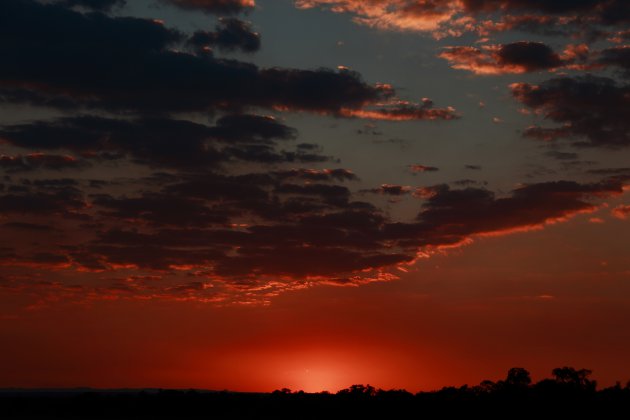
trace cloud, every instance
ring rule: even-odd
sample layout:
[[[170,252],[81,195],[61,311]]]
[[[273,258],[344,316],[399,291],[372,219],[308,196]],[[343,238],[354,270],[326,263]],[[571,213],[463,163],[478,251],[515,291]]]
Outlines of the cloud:
[[[231,214],[226,208],[212,208],[208,206],[201,200],[192,198],[178,197],[172,195],[154,194],[147,193],[138,198],[117,198],[107,195],[94,196],[92,204],[105,209],[101,214],[116,219],[141,224],[145,223],[163,226],[171,225],[204,227],[219,224],[227,224]]]
[[[9,0],[0,3],[0,52],[6,63],[0,70],[0,96],[5,102],[23,103],[67,109],[83,109],[88,108],[146,113],[203,112],[219,110],[239,110],[261,107],[289,111],[303,111],[357,117],[393,119],[433,119],[449,117],[449,110],[430,109],[427,103],[419,107],[385,108],[369,111],[367,116],[360,115],[363,107],[389,101],[396,94],[390,85],[368,85],[358,73],[344,69],[336,71],[326,69],[306,70],[283,68],[260,68],[253,64],[217,58],[210,54],[189,54],[175,49],[187,39],[185,35],[154,20],[126,17],[113,17],[97,13],[84,14],[53,4],[41,4],[31,0]],[[257,37],[240,21],[229,19],[223,21],[217,32],[191,38],[191,42],[199,44],[210,41],[225,48],[238,46],[247,50],[255,50]]]
[[[37,121],[25,124],[6,126],[0,130],[0,138],[11,145],[27,149],[69,151],[88,159],[102,159],[113,160],[128,157],[135,162],[160,167],[166,167],[192,170],[218,168],[227,162],[234,160],[267,163],[313,161],[326,161],[327,157],[297,149],[293,151],[275,151],[279,141],[294,140],[297,134],[295,130],[272,117],[252,115],[228,115],[219,118],[213,127],[184,120],[177,120],[166,118],[145,118],[128,120],[89,116],[65,117],[49,121]],[[53,157],[43,154],[32,154],[27,160],[33,166],[35,162],[53,164]],[[58,157],[56,164],[77,167],[85,163],[67,158]],[[7,164],[16,161],[7,159]]]
[[[618,47],[608,48],[600,52],[600,56],[597,61],[598,64],[615,67],[619,69],[623,77],[630,78],[630,46],[623,45]]]
[[[87,162],[75,158],[71,156],[63,155],[54,155],[39,153],[30,153],[32,154],[11,156],[5,155],[0,155],[0,168],[3,168],[7,173],[24,172],[43,170],[53,170],[58,171],[68,169],[80,169],[90,166]]]
[[[425,0],[416,2],[401,0],[371,0],[367,1],[355,0],[296,0],[296,6],[300,8],[311,8],[321,6],[329,7],[332,11],[337,12],[351,13],[355,16],[354,20],[361,24],[380,29],[387,29],[421,31],[435,31],[443,24],[452,20],[458,12],[458,2],[450,0],[442,1]]]
[[[218,14],[223,15],[241,13],[249,10],[255,6],[255,0],[162,0],[162,1],[184,9],[195,10],[200,10],[209,14]]]
[[[73,188],[66,188],[51,192],[36,192],[24,191],[17,193],[11,193],[0,195],[0,214],[30,214],[37,215],[68,214],[74,211],[85,209],[86,204],[81,193]]]
[[[502,10],[519,10],[538,11],[557,14],[585,10],[591,10],[596,8],[603,3],[611,3],[610,1],[592,0],[558,0],[551,2],[540,0],[462,0],[468,10],[476,11],[487,10],[491,11]]]
[[[4,224],[1,226],[8,228],[20,230],[33,231],[39,232],[54,231],[53,227],[47,225],[39,224],[24,222],[9,222]]]
[[[576,153],[570,152],[563,152],[555,150],[553,150],[546,152],[545,155],[554,159],[564,161],[573,161],[577,160],[580,156]]]
[[[72,7],[77,6],[93,10],[100,11],[108,11],[113,8],[123,6],[126,4],[126,0],[57,0],[55,3],[67,7]]]
[[[394,101],[391,103],[385,103],[359,109],[355,109],[345,108],[340,110],[339,115],[345,117],[354,117],[374,120],[395,121],[430,120],[454,120],[459,118],[459,116],[454,108],[450,107],[444,108],[434,108],[431,100],[424,98],[421,104],[415,104],[403,101]]]
[[[598,207],[587,200],[591,197],[605,198],[623,193],[621,182],[613,180],[606,180],[598,183],[582,184],[569,181],[559,181],[525,185],[514,190],[509,196],[497,198],[494,193],[482,188],[467,188],[453,190],[445,184],[426,189],[424,196],[427,200],[417,218],[417,223],[394,223],[387,226],[385,231],[390,239],[396,238],[399,242],[409,246],[428,247],[450,246],[463,244],[476,236],[494,236],[541,228],[548,224],[567,220],[576,214],[595,211]]]
[[[417,164],[412,164],[414,165],[409,165],[409,168],[411,172],[415,173],[430,172],[434,172],[439,171],[439,168],[432,166],[423,165]]]
[[[630,214],[630,205],[620,205],[616,207],[611,212],[613,216],[621,220],[626,220]]]
[[[356,109],[391,95],[392,90],[366,85],[357,73],[348,71],[283,69],[279,68],[261,69],[254,65],[232,60],[222,60],[209,55],[197,56],[168,49],[185,39],[181,33],[148,19],[108,16],[100,14],[82,14],[54,5],[43,5],[30,0],[10,0],[0,3],[0,15],[3,19],[0,31],[0,52],[8,64],[0,68],[0,87],[4,87],[6,99],[28,101],[38,104],[151,112],[202,111],[230,108],[261,107],[334,113],[344,108]]]
[[[625,178],[630,178],[630,167],[619,167],[617,168],[606,168],[592,169],[587,171],[588,173],[603,176],[611,176]]]
[[[407,195],[411,193],[413,189],[409,186],[398,185],[392,184],[384,184],[379,187],[374,189],[367,190],[363,191],[378,194],[396,196],[400,196]]]
[[[512,12],[526,12],[533,13],[550,14],[562,16],[571,16],[577,12],[588,17],[597,24],[608,25],[621,24],[630,20],[630,7],[625,0],[562,0],[553,2],[542,0],[464,0],[463,3],[468,10],[476,12],[485,11],[489,12],[502,11],[509,13]]]
[[[215,31],[197,31],[187,40],[187,44],[200,53],[211,51],[212,46],[224,51],[233,51],[238,49],[244,52],[254,52],[260,50],[260,35],[252,30],[251,26],[247,23],[234,18],[224,18],[219,21],[219,26],[216,27]]]
[[[305,169],[295,169],[271,172],[273,176],[279,179],[287,179],[296,178],[311,181],[354,181],[359,179],[353,172],[346,169],[339,168],[337,169],[321,169],[323,170]]]
[[[27,103],[52,107],[72,113],[46,120],[7,124],[0,128],[0,139],[16,155],[0,159],[6,170],[24,172],[33,179],[4,178],[0,196],[0,213],[10,221],[0,225],[0,230],[21,237],[14,249],[2,252],[2,264],[36,271],[48,267],[78,273],[85,282],[72,292],[56,284],[43,289],[93,298],[194,299],[206,302],[225,301],[227,296],[267,299],[279,293],[319,284],[357,284],[394,278],[387,270],[401,268],[442,247],[462,245],[481,235],[498,235],[539,228],[597,208],[603,200],[622,193],[622,175],[591,184],[562,181],[523,185],[506,194],[497,194],[470,180],[415,189],[404,185],[384,184],[370,191],[392,197],[414,194],[417,218],[401,218],[406,213],[377,207],[385,199],[363,193],[356,174],[348,168],[329,167],[331,160],[316,143],[294,143],[298,132],[273,116],[257,115],[261,108],[386,121],[451,120],[460,117],[452,107],[438,108],[428,98],[414,104],[400,99],[390,84],[370,85],[352,70],[269,68],[216,57],[206,49],[256,51],[261,43],[249,25],[234,19],[224,19],[215,30],[189,35],[153,20],[85,12],[84,7],[20,0],[0,2],[0,50],[7,64],[0,68],[0,94],[6,103]],[[489,8],[460,2],[417,2],[374,0],[363,2],[326,2],[344,8],[372,26],[452,33],[475,28],[473,15]],[[494,65],[537,71],[581,57],[579,47],[557,54],[543,44],[515,43],[497,47]],[[512,86],[518,100],[561,125],[568,135],[575,135],[563,125],[580,117],[578,106],[553,105],[571,113],[564,118],[551,104],[559,95],[540,101],[533,93],[551,84]],[[245,11],[253,2],[170,1],[179,6],[223,14]],[[89,178],[64,176],[79,165],[92,165]],[[411,172],[436,172],[438,167],[411,164]],[[64,171],[58,179],[40,177],[44,169]],[[114,279],[107,284],[87,281],[99,275]],[[594,107],[581,112],[601,117]],[[214,122],[200,123],[210,113]],[[164,279],[146,283],[147,276]],[[322,2],[302,2],[305,8]],[[607,120],[599,129],[611,127]]]
[[[447,60],[454,69],[465,70],[481,75],[518,74],[546,70],[553,70],[567,66],[577,58],[568,56],[565,61],[547,45],[538,42],[521,41],[502,45],[486,45],[479,48],[475,47],[447,47],[437,56]]]
[[[630,123],[627,117],[627,110],[630,105],[630,86],[621,85],[610,79],[592,76],[576,77],[567,77],[551,79],[539,85],[524,83],[511,84],[512,95],[520,102],[545,118],[562,125],[558,127],[548,127],[532,126],[524,132],[524,136],[547,141],[552,141],[562,138],[569,138],[574,145],[586,147],[597,147],[618,148],[630,145]]]
[[[481,167],[483,166],[477,165],[468,164],[464,166],[465,168],[466,169],[471,170],[475,170],[475,171],[484,169]]]
[[[541,228],[549,223],[565,221],[577,214],[594,211],[602,200],[622,193],[622,180],[613,178],[590,184],[562,181],[523,185],[500,197],[485,188],[467,186],[455,189],[445,185],[426,187],[418,197],[424,201],[415,220],[401,221],[392,219],[373,205],[353,200],[355,193],[336,182],[355,179],[347,170],[311,170],[295,169],[236,175],[202,174],[183,174],[161,178],[159,191],[148,192],[152,184],[147,182],[137,194],[111,192],[89,196],[87,202],[76,188],[59,182],[55,192],[28,191],[0,196],[0,208],[15,215],[26,214],[59,217],[71,212],[89,212],[92,223],[84,228],[77,224],[71,236],[85,239],[58,247],[56,269],[117,274],[122,270],[126,275],[195,276],[206,285],[200,292],[189,288],[187,298],[208,298],[208,287],[224,291],[229,296],[256,296],[260,290],[271,290],[277,293],[314,284],[326,284],[333,279],[381,278],[391,268],[412,263],[419,253],[429,253],[441,247],[463,245],[477,236],[498,235]],[[24,267],[42,265],[43,258],[32,258],[38,253],[50,253],[50,248],[42,241],[42,247],[28,252],[12,252],[2,264]],[[174,299],[167,283],[127,290],[124,295]],[[397,195],[409,192],[404,186],[386,185],[378,192]],[[4,226],[0,229],[30,229],[30,225],[17,219],[18,225]],[[51,179],[37,188],[55,184]],[[92,295],[111,295],[100,290]],[[42,218],[40,224],[30,230],[38,233]]]
[[[620,26],[630,21],[630,7],[625,0],[605,0],[555,1],[531,0],[424,0],[418,1],[404,0],[297,0],[296,5],[300,8],[323,7],[337,13],[347,13],[352,15],[354,22],[383,30],[414,31],[428,33],[437,38],[449,36],[460,36],[468,31],[486,36],[489,32],[512,30],[521,30],[559,35],[570,35],[586,31],[596,33],[600,26]]]
[[[142,268],[166,270],[171,266],[192,266],[190,270],[213,267],[209,273],[229,279],[265,277],[277,275],[290,276],[297,282],[309,276],[341,276],[355,274],[366,269],[387,268],[403,262],[411,262],[420,249],[465,243],[469,238],[479,235],[497,235],[540,228],[546,224],[566,220],[579,213],[594,211],[598,206],[590,201],[622,194],[620,181],[606,180],[598,183],[586,184],[564,181],[524,185],[514,190],[510,195],[499,197],[484,188],[452,189],[444,184],[427,189],[426,201],[414,222],[397,222],[388,220],[374,208],[356,209],[330,209],[323,213],[319,210],[288,219],[277,219],[271,224],[256,224],[238,228],[189,226],[183,221],[169,229],[160,228],[152,233],[124,230],[103,231],[96,241],[88,245],[85,252],[112,266],[130,264]],[[345,197],[348,193],[338,188],[328,189],[316,184],[313,188],[288,187],[284,193],[313,196],[325,202],[338,195]],[[140,250],[149,243],[150,252]]]

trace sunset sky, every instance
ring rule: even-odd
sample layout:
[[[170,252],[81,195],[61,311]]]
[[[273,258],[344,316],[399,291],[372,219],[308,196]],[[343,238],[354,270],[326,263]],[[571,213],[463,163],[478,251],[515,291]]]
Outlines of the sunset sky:
[[[602,386],[630,379],[630,1],[621,0],[1,0],[0,13],[0,387],[153,387],[253,391],[293,390],[334,391],[358,383],[417,391],[503,378],[510,367],[526,367],[537,381],[559,366],[589,368]]]

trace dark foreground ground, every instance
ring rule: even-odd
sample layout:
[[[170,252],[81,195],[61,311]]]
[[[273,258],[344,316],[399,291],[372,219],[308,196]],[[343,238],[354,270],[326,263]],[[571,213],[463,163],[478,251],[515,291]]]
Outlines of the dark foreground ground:
[[[589,371],[564,368],[566,373],[531,385],[527,371],[513,368],[505,381],[494,382],[486,381],[477,386],[450,387],[437,391],[412,394],[403,390],[377,390],[369,386],[356,385],[335,394],[325,393],[311,394],[281,390],[266,394],[198,391],[151,390],[133,391],[60,390],[56,391],[6,390],[0,391],[0,419],[105,419],[109,420],[132,419],[399,419],[499,418],[503,419],[526,418],[577,419],[630,418],[630,386],[617,386],[598,390],[595,382],[587,379]]]

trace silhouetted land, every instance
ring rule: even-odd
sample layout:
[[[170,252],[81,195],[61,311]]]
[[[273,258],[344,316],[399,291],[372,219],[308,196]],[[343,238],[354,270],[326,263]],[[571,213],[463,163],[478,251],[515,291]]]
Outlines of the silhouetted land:
[[[364,419],[503,418],[534,418],[575,419],[630,418],[630,384],[598,389],[595,381],[589,379],[590,371],[565,368],[554,369],[552,378],[533,383],[528,372],[521,368],[512,368],[505,379],[497,382],[485,381],[475,386],[447,387],[437,391],[413,394],[403,390],[380,390],[367,385],[354,385],[335,394],[325,392],[312,394],[285,389],[266,394],[200,391],[148,390],[135,390],[97,391],[85,389],[52,391],[48,390],[5,390],[0,392],[0,419],[164,419]]]

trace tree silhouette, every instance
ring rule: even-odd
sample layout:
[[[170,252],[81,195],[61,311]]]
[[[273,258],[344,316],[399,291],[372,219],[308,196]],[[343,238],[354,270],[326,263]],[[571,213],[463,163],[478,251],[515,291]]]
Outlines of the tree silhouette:
[[[384,390],[368,385],[353,385],[334,394],[323,392],[314,394],[282,388],[268,394],[254,393],[160,390],[129,391],[95,391],[85,390],[44,392],[0,390],[0,420],[52,419],[127,420],[190,419],[243,420],[288,420],[383,419],[392,420],[418,418],[441,418],[528,419],[541,417],[605,419],[624,416],[630,406],[630,386],[623,387],[621,383],[598,391],[595,380],[588,379],[592,371],[564,366],[552,370],[552,377],[533,384],[529,372],[524,368],[516,367],[509,370],[505,379],[497,382],[486,380],[475,386],[466,385],[445,387],[436,391],[426,391],[413,394],[401,389]]]
[[[565,366],[561,368],[556,368],[552,370],[552,374],[556,383],[575,389],[588,390],[594,390],[596,387],[596,381],[589,380],[588,377],[592,372],[591,370],[585,369],[576,370],[575,368]]]
[[[530,374],[527,370],[523,368],[516,367],[512,368],[508,371],[507,377],[505,381],[505,385],[516,388],[525,388],[529,386],[532,382]]]
[[[342,395],[348,395],[356,397],[371,397],[376,395],[376,390],[373,386],[367,385],[365,386],[361,384],[356,384],[344,389],[340,390],[337,394]]]

